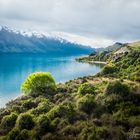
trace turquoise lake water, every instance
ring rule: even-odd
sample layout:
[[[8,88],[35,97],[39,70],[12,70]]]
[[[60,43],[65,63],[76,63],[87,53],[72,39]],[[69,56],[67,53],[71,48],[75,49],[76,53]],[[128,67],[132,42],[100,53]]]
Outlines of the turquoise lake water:
[[[47,56],[44,54],[0,54],[0,107],[4,107],[7,102],[12,99],[14,99],[22,94],[20,91],[20,86],[21,84],[30,73],[41,71],[48,71],[52,74],[56,81],[57,82],[63,82],[80,77],[89,75],[93,75],[99,72],[101,69],[103,65],[99,64],[94,64],[94,65],[83,63],[76,62],[75,59],[78,56],[61,57],[51,56]]]

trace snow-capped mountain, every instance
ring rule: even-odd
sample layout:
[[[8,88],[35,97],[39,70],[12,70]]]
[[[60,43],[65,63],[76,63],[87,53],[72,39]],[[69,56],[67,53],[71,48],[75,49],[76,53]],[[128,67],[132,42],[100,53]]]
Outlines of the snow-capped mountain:
[[[19,31],[7,28],[8,27],[0,27],[0,53],[43,53],[68,55],[71,54],[86,54],[90,53],[94,51],[94,49],[88,46],[86,46],[70,42],[66,40],[56,36],[54,36],[50,34],[41,34],[37,32],[31,32]]]

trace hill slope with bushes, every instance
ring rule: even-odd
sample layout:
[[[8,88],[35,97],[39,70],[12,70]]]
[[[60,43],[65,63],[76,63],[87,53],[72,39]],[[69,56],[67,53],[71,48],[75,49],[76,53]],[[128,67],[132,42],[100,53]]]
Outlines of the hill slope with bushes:
[[[43,96],[39,95],[33,96],[34,95],[23,96],[19,98],[8,103],[5,108],[0,110],[0,133],[1,139],[7,140],[18,139],[16,140],[25,139],[34,140],[42,139],[46,140],[47,139],[70,140],[74,139],[83,140],[91,140],[95,139],[100,140],[100,139],[115,140],[126,139],[131,136],[133,136],[135,131],[139,133],[140,127],[140,89],[140,84],[130,81],[121,81],[115,78],[110,79],[105,77],[99,78],[95,76],[90,76],[88,77],[80,78],[73,81],[66,82],[65,84],[57,84],[57,91],[55,95],[47,94]]]
[[[18,98],[7,103],[5,108],[0,109],[0,139],[5,140],[75,140],[122,140],[133,139],[138,140],[140,135],[140,83],[135,73],[139,68],[139,47],[134,47],[130,46],[129,51],[124,53],[119,59],[112,59],[112,61],[108,59],[108,63],[104,68],[98,75],[94,76],[89,76],[80,78],[63,83],[56,84],[52,76],[48,73],[35,73],[29,76],[25,81],[21,87],[22,91],[25,92],[25,95]],[[130,75],[136,76],[134,80]]]
[[[123,78],[135,81],[140,81],[140,42],[136,42],[132,43],[123,44],[121,47],[121,48],[110,51],[103,51],[93,55],[89,55],[91,56],[76,59],[77,61],[82,62],[94,63],[94,61],[104,61],[108,64],[107,65],[102,71],[100,74],[101,75],[106,76],[110,76],[119,78]]]

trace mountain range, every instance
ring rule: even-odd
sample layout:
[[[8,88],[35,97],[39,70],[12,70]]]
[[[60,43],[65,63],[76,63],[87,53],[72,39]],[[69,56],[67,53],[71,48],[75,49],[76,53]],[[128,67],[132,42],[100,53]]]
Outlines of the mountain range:
[[[59,37],[46,35],[44,34],[40,34],[36,32],[23,32],[10,29],[7,27],[1,27],[0,32],[0,53],[44,53],[53,55],[54,54],[64,55],[83,54],[88,54],[94,51],[95,51],[95,49],[90,47],[91,46],[86,46],[76,43],[71,42]]]

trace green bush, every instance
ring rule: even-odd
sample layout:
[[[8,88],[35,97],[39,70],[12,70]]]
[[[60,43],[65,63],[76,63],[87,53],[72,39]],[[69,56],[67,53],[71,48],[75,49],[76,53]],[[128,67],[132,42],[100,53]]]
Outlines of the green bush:
[[[51,122],[49,118],[45,115],[41,115],[38,119],[37,124],[37,126],[35,130],[36,130],[36,134],[39,136],[41,136],[45,134],[46,133],[50,132],[52,129]]]
[[[37,104],[38,105],[40,103],[44,102],[48,102],[48,99],[41,95],[41,96],[36,97],[34,101],[36,105]]]
[[[101,75],[104,75],[111,74],[117,71],[117,70],[114,66],[108,65],[106,65],[101,72]]]
[[[75,111],[72,105],[70,104],[65,105],[63,104],[59,104],[61,105],[57,105],[52,108],[47,114],[48,118],[52,120],[57,117],[63,118],[62,117],[67,119],[67,120],[71,121],[72,118],[73,120],[73,115],[75,112]]]
[[[2,118],[7,115],[10,115],[11,112],[12,111],[6,108],[1,108],[0,111],[0,124],[2,119]]]
[[[117,104],[123,101],[123,100],[122,96],[115,94],[111,94],[107,96],[106,95],[103,101],[103,103],[110,113],[111,112],[113,111],[114,113],[116,105]]]
[[[139,115],[139,108],[136,107],[133,103],[129,102],[123,102],[119,104],[116,106],[117,111],[118,110],[114,115],[115,117],[120,118],[127,118],[127,117]]]
[[[29,131],[25,129],[23,129],[19,134],[16,139],[17,140],[28,140],[30,136],[29,133]]]
[[[83,127],[82,126],[79,136],[78,134],[78,139],[81,140],[88,140],[89,139],[90,140],[90,138],[88,138],[94,131],[95,133],[95,128],[96,130],[95,126],[91,126],[89,123],[85,123]],[[93,138],[93,140],[94,140],[94,139]],[[95,140],[96,140],[96,139],[95,138]]]
[[[91,133],[91,134],[88,135],[88,140],[96,140],[107,139],[108,135],[108,131],[106,127],[96,127],[98,128],[94,128]]]
[[[48,94],[51,95],[55,93],[56,89],[56,85],[54,80],[50,73],[46,72],[36,72],[38,73],[34,73],[30,75],[29,76],[24,82],[21,87],[21,91],[27,95],[44,95]]]
[[[21,107],[23,106],[19,105],[13,105],[12,107],[12,111],[18,113],[24,112],[25,110],[26,109]]]
[[[41,102],[40,102],[36,108],[32,110],[31,111],[32,114],[37,115],[37,116],[41,114],[46,113],[50,110],[52,106],[51,102],[48,101],[50,100],[45,100]]]
[[[23,114],[20,114],[17,120],[16,125],[17,127],[21,129],[25,129],[29,130],[33,128],[35,124],[33,118],[30,114],[26,113],[21,113]]]
[[[12,131],[10,131],[6,137],[6,140],[16,140],[20,132],[21,131],[17,128],[13,128],[15,129],[12,129]]]
[[[140,67],[139,70],[138,70],[130,75],[129,79],[130,77],[130,81],[131,80],[140,82]]]
[[[74,125],[70,125],[66,124],[68,125],[61,130],[64,135],[69,136],[69,135],[72,136],[72,135],[77,133],[76,127]],[[79,130],[78,129],[78,131],[79,131]]]
[[[140,115],[136,115],[138,116],[133,116],[129,117],[129,121],[128,119],[129,122],[129,126],[132,128],[133,127],[139,126],[140,128]]]
[[[93,95],[88,94],[84,96],[78,100],[77,105],[78,109],[82,111],[87,113],[91,113],[94,109],[95,105],[95,103]]]
[[[15,125],[17,117],[17,114],[13,113],[12,113],[9,115],[4,116],[1,122],[0,127],[0,131],[6,132],[6,133],[10,131]]]
[[[82,83],[78,89],[78,93],[83,95],[88,94],[94,94],[96,92],[94,92],[95,90],[94,86],[92,84],[88,83],[83,83],[83,85]]]
[[[105,94],[109,95],[112,94],[118,94],[122,96],[125,96],[129,94],[130,93],[129,89],[127,85],[123,84],[119,81],[117,81],[119,80],[115,81],[108,83],[108,84],[105,90]]]
[[[25,101],[24,101],[21,107],[22,109],[26,111],[27,110],[29,110],[36,107],[37,106],[33,100],[34,99],[30,99]]]

